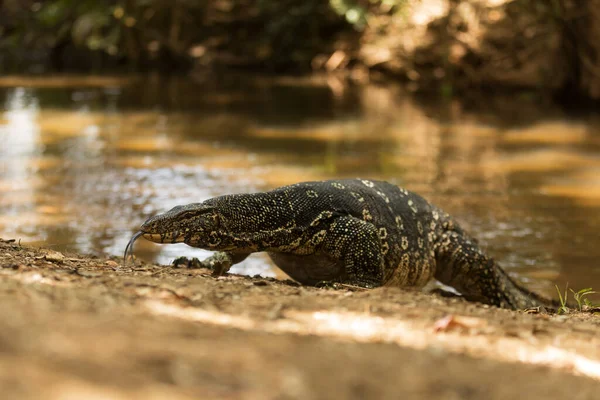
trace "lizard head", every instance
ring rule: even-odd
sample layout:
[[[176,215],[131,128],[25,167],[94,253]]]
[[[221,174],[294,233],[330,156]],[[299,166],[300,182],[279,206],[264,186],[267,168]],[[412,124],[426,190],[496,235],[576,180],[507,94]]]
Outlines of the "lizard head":
[[[188,204],[190,205],[177,206],[164,213],[151,217],[142,224],[140,230],[143,237],[148,240],[158,243],[178,243],[183,242],[192,246],[210,248],[218,245],[212,239],[219,227],[219,219],[214,207],[201,203]]]

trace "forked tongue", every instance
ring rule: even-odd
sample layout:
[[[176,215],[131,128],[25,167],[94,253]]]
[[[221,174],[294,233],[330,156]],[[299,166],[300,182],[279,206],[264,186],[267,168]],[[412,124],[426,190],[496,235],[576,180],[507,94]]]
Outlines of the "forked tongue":
[[[127,263],[128,254],[129,255],[133,256],[133,245],[136,240],[141,236],[143,235],[143,231],[137,231],[132,237],[127,244],[124,254],[124,263]]]

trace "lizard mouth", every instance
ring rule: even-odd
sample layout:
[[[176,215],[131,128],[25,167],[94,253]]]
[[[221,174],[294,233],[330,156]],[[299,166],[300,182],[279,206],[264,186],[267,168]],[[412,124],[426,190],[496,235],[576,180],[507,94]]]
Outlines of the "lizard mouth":
[[[141,231],[137,231],[131,238],[127,244],[125,249],[124,256],[124,262],[127,262],[128,257],[133,255],[133,246],[135,242],[141,237],[143,237],[147,240],[157,243],[179,243],[184,242],[185,239],[183,235],[178,232],[162,233],[148,233]]]
[[[155,243],[182,243],[185,239],[184,235],[179,232],[154,233],[153,233],[141,232],[141,236],[145,239]]]
[[[153,233],[142,233],[142,235],[144,238],[144,239],[157,243],[162,243],[165,236],[161,234]]]
[[[155,233],[146,233],[142,232],[141,235],[147,240],[157,243],[179,243],[184,242],[184,235],[180,234],[180,232]]]

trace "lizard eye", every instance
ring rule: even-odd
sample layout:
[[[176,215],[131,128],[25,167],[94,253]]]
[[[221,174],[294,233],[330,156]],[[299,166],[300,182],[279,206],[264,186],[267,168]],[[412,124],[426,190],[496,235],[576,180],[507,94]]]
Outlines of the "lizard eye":
[[[197,211],[183,211],[185,212],[181,212],[178,216],[180,218],[191,218],[199,214]]]
[[[215,247],[220,244],[221,240],[218,235],[217,232],[211,232],[209,236],[209,240],[208,242],[209,246],[214,247]]]

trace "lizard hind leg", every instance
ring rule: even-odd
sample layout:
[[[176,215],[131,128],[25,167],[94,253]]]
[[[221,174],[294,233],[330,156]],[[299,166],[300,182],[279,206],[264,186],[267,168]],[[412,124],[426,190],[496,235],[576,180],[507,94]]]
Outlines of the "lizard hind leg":
[[[494,305],[505,308],[520,309],[541,306],[553,307],[555,303],[530,291],[516,283],[493,259],[485,255],[478,245],[469,238],[460,230],[444,232],[441,236],[436,258],[437,264],[435,278],[441,282],[456,289],[468,300]]]

